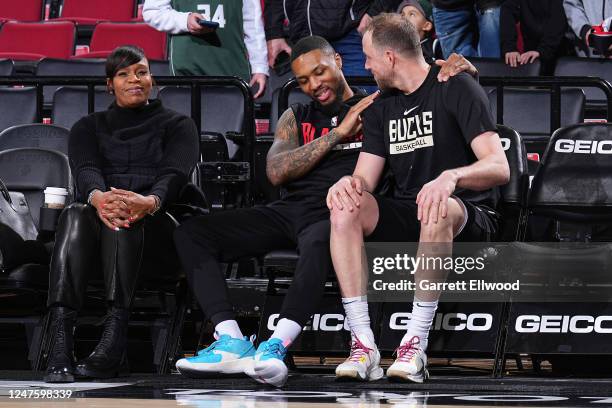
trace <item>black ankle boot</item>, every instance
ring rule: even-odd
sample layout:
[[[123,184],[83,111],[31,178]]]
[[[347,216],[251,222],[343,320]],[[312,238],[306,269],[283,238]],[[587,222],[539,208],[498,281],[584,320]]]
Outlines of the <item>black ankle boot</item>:
[[[129,375],[129,371],[127,359],[127,331],[129,315],[129,310],[112,307],[107,315],[105,319],[105,327],[100,341],[92,353],[77,365],[76,372],[78,376],[90,378],[111,378],[122,376]]]
[[[57,383],[74,382],[74,368],[75,364],[73,335],[77,314],[75,310],[65,307],[57,306],[50,309],[51,319],[51,330],[50,332],[52,344],[48,359],[47,369],[44,381],[50,383]]]

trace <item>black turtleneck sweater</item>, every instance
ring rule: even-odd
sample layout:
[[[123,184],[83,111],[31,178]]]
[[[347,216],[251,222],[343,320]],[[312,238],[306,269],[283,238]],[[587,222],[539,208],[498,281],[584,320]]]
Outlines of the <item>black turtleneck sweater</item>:
[[[198,131],[192,119],[171,110],[164,108],[158,99],[144,106],[136,108],[122,108],[113,103],[108,110],[91,114],[78,121],[71,129],[69,143],[69,157],[78,192],[78,201],[85,202],[90,191],[96,189],[107,191],[112,187],[123,189],[146,195],[154,194],[160,198],[162,205],[175,202],[181,189],[189,180],[189,174],[196,164],[199,156]]]

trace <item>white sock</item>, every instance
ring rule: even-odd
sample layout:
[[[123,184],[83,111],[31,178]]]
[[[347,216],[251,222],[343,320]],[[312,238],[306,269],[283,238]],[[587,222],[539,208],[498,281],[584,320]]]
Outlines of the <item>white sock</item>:
[[[301,326],[296,322],[292,320],[286,318],[282,318],[278,323],[276,328],[270,338],[275,338],[279,339],[283,342],[283,346],[286,348],[298,337],[302,330],[302,326]]]
[[[232,337],[232,338],[243,339],[244,337],[240,329],[236,320],[226,320],[219,323],[215,326],[215,331],[218,337],[222,336],[220,335],[226,334]]]
[[[407,332],[401,340],[401,344],[407,343],[414,336],[418,336],[420,341],[420,346],[423,351],[427,350],[428,340],[428,336],[438,305],[438,301],[428,302],[424,302],[414,299],[412,313]]]
[[[370,348],[376,348],[373,332],[370,325],[370,318],[368,310],[367,296],[358,296],[360,297],[342,298],[342,302],[352,335],[357,337],[364,345]]]

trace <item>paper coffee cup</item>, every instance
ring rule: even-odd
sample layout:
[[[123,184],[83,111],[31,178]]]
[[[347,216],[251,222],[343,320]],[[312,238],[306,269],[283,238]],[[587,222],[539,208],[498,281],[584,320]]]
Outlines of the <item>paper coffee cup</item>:
[[[68,195],[68,191],[64,188],[52,187],[47,187],[44,191],[45,197],[45,201],[44,206],[50,208],[56,208],[60,209],[65,207],[66,199]]]

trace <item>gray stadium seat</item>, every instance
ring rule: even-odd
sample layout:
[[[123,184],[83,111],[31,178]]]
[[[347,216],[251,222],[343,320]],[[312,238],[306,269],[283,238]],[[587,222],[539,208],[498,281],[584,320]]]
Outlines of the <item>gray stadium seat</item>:
[[[38,63],[36,74],[38,76],[64,76],[68,77],[77,76],[92,76],[105,77],[105,59],[80,59],[70,60],[46,58]],[[44,101],[46,105],[53,102],[53,94],[60,86],[47,86],[43,88]]]
[[[172,76],[170,65],[168,60],[150,60],[149,63],[151,72],[154,77],[167,76]]]
[[[38,63],[36,73],[40,76],[105,76],[105,59],[73,59],[69,60],[50,58],[44,58]]]
[[[0,151],[8,149],[18,148],[33,147],[54,150],[67,154],[68,152],[68,144],[69,130],[60,126],[44,124],[27,124],[10,127],[0,133]]]
[[[532,63],[512,68],[500,59],[490,58],[469,58],[469,60],[477,69],[479,73],[479,77],[535,77],[539,76],[541,68],[539,59]],[[484,87],[485,91],[489,92],[491,90],[496,89],[493,87]]]
[[[278,75],[274,70],[270,70],[270,74],[264,94],[260,99],[256,100],[256,102],[261,103],[274,103],[274,96],[276,91],[281,88],[288,81],[294,76],[291,70],[282,75]]]
[[[0,116],[0,131],[15,125],[33,123],[36,121],[36,88],[26,87],[28,88],[0,88],[0,112],[3,112]]]
[[[551,112],[550,101],[550,91],[539,89],[515,89],[505,88],[504,93],[504,108],[503,123],[519,132],[528,148],[529,152],[543,153],[549,137],[556,129],[550,129],[550,116]],[[584,122],[585,98],[584,93],[581,89],[571,88],[561,90],[561,126],[565,126]],[[493,117],[497,118],[497,90],[492,90],[488,95]]]
[[[284,112],[279,112],[280,95],[281,87],[275,90],[272,98],[272,102],[270,116],[270,132],[274,132],[276,128],[280,115]],[[289,95],[289,99],[288,104],[289,106],[294,103],[309,103],[313,100],[305,94],[298,88],[293,88]]]
[[[228,132],[233,132],[242,133],[243,129],[244,113],[244,99],[242,94],[238,88],[230,86],[224,87],[202,87],[201,92],[201,128],[203,133],[213,133],[224,135]],[[166,107],[191,117],[191,97],[190,89],[182,87],[175,87],[167,86],[159,91],[159,98]],[[239,147],[230,140],[226,140],[229,158],[233,158]]]
[[[14,64],[12,60],[10,59],[0,59],[0,76],[9,76],[13,75],[14,71]]]
[[[52,122],[57,125],[70,129],[77,121],[83,117],[88,115],[88,92],[86,88],[76,87],[61,87],[55,93],[53,97]],[[102,111],[107,109],[114,100],[114,97],[104,90],[96,90],[95,97],[94,111]]]
[[[528,77],[539,76],[540,72],[540,61],[536,60],[534,63],[522,65],[513,68],[500,59],[492,58],[471,58],[470,56],[469,61],[479,70],[479,76],[483,77],[485,76],[490,77],[494,76],[499,77]]]
[[[563,57],[558,60],[555,70],[555,76],[586,76],[599,77],[606,80],[612,84],[612,60],[608,59],[589,58],[569,57]],[[598,88],[584,88],[587,104],[602,106],[605,104],[605,94]]]

